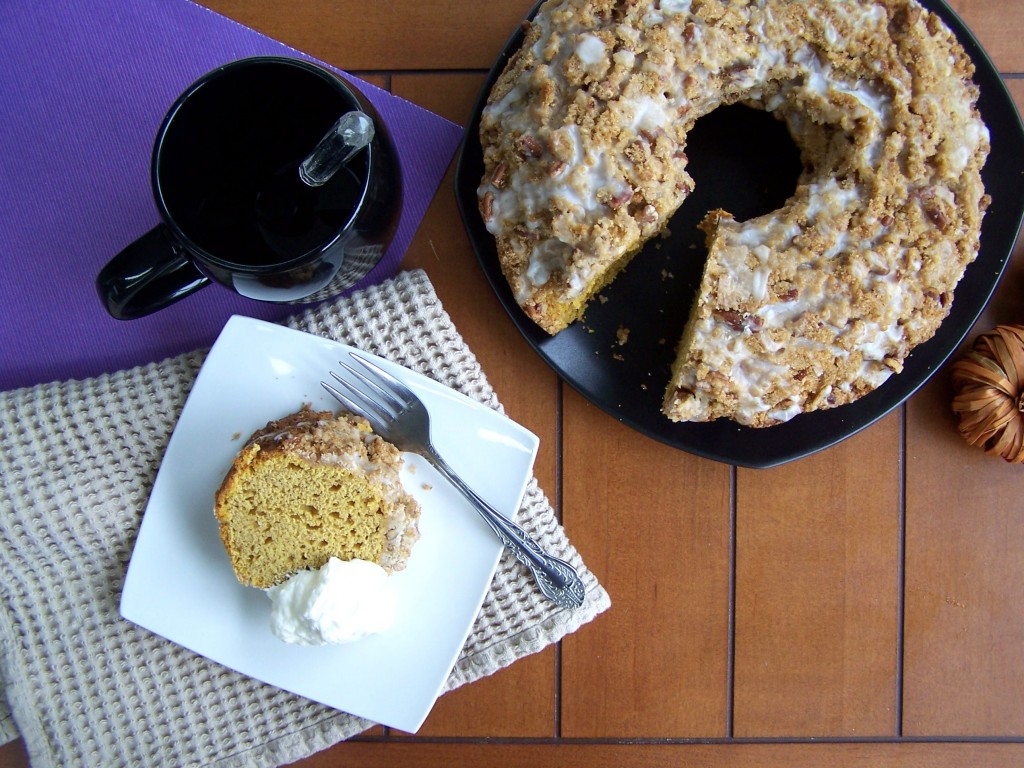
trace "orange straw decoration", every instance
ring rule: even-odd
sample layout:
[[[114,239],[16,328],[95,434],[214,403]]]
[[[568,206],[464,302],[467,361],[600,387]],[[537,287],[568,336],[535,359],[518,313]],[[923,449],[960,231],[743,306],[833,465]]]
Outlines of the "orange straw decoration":
[[[987,454],[1000,456],[1009,463],[1024,464],[1024,325],[1001,325],[977,338],[972,348],[952,366],[952,378],[955,391],[952,407],[959,420],[958,431],[968,443],[983,448]]]

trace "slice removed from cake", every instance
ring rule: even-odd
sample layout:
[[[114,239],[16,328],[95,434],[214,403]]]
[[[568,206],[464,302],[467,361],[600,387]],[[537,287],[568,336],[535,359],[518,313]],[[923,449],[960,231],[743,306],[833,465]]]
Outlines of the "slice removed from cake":
[[[240,583],[264,589],[280,583],[298,571],[320,569],[332,556],[342,560],[358,559],[376,563],[389,572],[403,569],[418,536],[419,503],[405,491],[400,481],[401,455],[396,447],[374,434],[364,418],[345,413],[336,417],[333,413],[306,408],[270,423],[253,434],[239,452],[215,497],[215,514],[220,524],[220,535]]]

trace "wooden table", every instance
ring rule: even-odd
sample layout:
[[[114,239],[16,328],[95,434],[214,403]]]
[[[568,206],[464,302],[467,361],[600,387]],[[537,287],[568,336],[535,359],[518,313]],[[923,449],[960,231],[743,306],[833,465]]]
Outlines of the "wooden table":
[[[417,736],[380,728],[300,762],[300,766],[540,766],[698,765],[703,766],[1022,765],[1024,755],[1024,467],[1010,466],[962,443],[953,421],[948,367],[900,409],[855,437],[817,455],[770,470],[737,469],[667,448],[623,426],[564,385],[519,336],[477,267],[456,208],[450,170],[411,247],[404,266],[425,268],[453,320],[477,356],[510,415],[542,437],[536,475],[559,511],[570,537],[613,598],[613,609],[556,646],[442,698]],[[204,0],[212,8],[464,125],[492,61],[534,0],[459,0]],[[1024,0],[956,0],[953,4],[986,46],[1019,105],[1024,100]],[[1018,246],[1003,282],[977,330],[1008,322],[1024,323],[1024,247]],[[0,768],[26,765],[22,744],[0,748]]]

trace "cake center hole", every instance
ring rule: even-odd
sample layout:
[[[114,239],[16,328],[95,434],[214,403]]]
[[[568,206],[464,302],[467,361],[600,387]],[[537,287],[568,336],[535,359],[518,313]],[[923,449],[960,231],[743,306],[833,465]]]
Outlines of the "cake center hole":
[[[686,152],[689,159],[687,168],[695,183],[695,190],[683,206],[703,213],[718,208],[728,211],[740,222],[777,210],[793,195],[802,167],[800,153],[784,122],[761,110],[736,104],[718,108],[698,120],[688,135]]]

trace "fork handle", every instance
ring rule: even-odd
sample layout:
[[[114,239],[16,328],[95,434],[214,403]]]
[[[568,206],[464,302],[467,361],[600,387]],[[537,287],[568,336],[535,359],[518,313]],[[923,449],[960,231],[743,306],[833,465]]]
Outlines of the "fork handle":
[[[568,608],[581,607],[585,597],[585,587],[578,573],[569,563],[546,553],[540,546],[525,530],[493,508],[460,478],[435,451],[429,449],[424,452],[425,456],[436,469],[467,498],[492,530],[517,559],[531,570],[542,593],[559,605]]]

